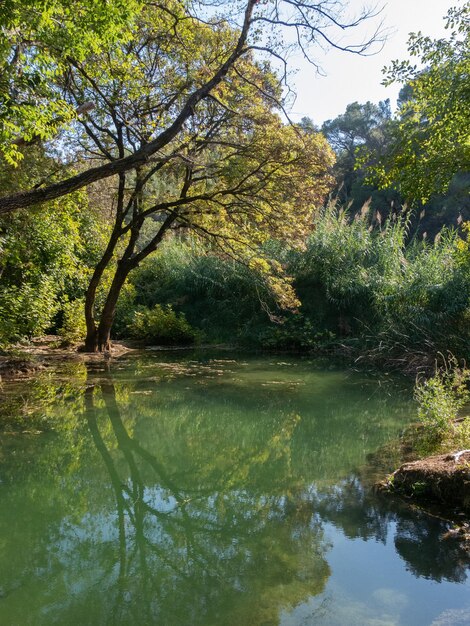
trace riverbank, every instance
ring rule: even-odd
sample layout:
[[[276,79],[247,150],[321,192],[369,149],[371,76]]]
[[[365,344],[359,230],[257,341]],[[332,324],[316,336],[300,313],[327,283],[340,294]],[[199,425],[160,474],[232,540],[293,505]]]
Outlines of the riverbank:
[[[320,346],[311,350],[262,348],[236,343],[221,343],[193,344],[186,346],[153,346],[134,339],[113,339],[111,353],[88,353],[82,352],[80,344],[66,345],[57,334],[33,338],[30,342],[13,345],[0,356],[0,380],[33,375],[43,369],[65,360],[78,360],[84,362],[99,362],[109,357],[118,358],[130,352],[142,350],[160,351],[205,349],[216,350],[233,350],[238,352],[274,355],[283,354],[302,357],[318,357],[332,360],[353,368],[368,371],[396,372],[410,379],[431,374],[436,365],[436,361],[422,354],[390,357],[386,358],[374,351],[359,351],[354,343],[338,343]]]
[[[377,487],[379,491],[396,494],[406,499],[423,503],[430,502],[457,512],[466,516],[470,516],[470,450],[462,450],[451,453],[429,456],[412,461],[405,462],[382,482],[378,483]]]
[[[470,557],[470,450],[453,447],[449,444],[437,451],[424,454],[420,447],[426,435],[426,428],[418,422],[406,429],[399,439],[392,441],[369,457],[368,464],[375,472],[376,477],[382,475],[390,468],[397,468],[383,479],[374,479],[372,488],[375,493],[387,500],[395,500],[412,509],[417,509],[428,515],[447,522],[449,530],[442,535],[442,540],[458,541],[462,550]],[[464,418],[460,418],[455,425],[457,428]]]
[[[421,497],[452,506],[470,514],[470,450],[463,450],[454,453],[432,456],[404,464],[395,471],[387,480],[388,486],[390,490],[408,497]]]
[[[0,356],[0,381],[32,376],[38,372],[65,361],[100,362],[110,357],[117,358],[142,348],[136,343],[121,341],[113,342],[111,354],[81,352],[78,345],[62,345],[58,336],[51,335],[33,339],[30,343],[17,345],[8,352]]]
[[[376,492],[388,497],[397,497],[412,507],[416,507],[428,514],[447,520],[453,526],[442,536],[442,540],[459,542],[460,548],[470,555],[470,450],[462,450],[452,453],[430,456],[413,461],[404,463],[384,480],[375,485]]]

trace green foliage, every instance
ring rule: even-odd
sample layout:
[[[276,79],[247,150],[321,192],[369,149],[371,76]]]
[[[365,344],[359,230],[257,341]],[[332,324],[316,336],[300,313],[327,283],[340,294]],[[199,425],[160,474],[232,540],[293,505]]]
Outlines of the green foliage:
[[[365,203],[369,204],[372,211],[380,213],[383,222],[399,207],[405,203],[399,191],[399,178],[395,177],[387,182],[372,174],[384,166],[400,148],[396,145],[399,134],[400,120],[396,117],[392,118],[388,101],[375,104],[368,102],[364,104],[350,103],[343,114],[323,124],[322,131],[335,151],[337,158],[333,171],[335,179],[334,195],[340,204],[348,207],[348,212],[353,215],[360,213]],[[468,172],[462,171],[456,173],[451,179],[445,193],[435,193],[426,199],[426,203],[418,202],[419,209],[410,213],[409,232],[434,238],[444,226],[456,227],[460,221],[470,219],[470,198],[468,193],[470,178]],[[410,105],[413,90],[408,83],[400,94],[399,111]]]
[[[291,268],[304,311],[317,318],[320,326],[350,337],[362,337],[373,347],[380,347],[385,351],[414,349],[429,353],[450,348],[465,356],[470,342],[470,335],[467,320],[470,303],[470,264],[460,262],[459,240],[452,231],[443,231],[433,243],[414,240],[407,245],[408,222],[406,218],[392,217],[379,228],[371,227],[366,208],[362,216],[358,215],[351,222],[346,213],[330,206],[318,218],[304,254],[298,254]]]
[[[315,218],[314,230],[304,251],[294,250],[271,241],[262,252],[282,265],[294,279],[294,286],[301,303],[300,310],[287,312],[278,308],[262,273],[215,255],[191,238],[170,240],[130,276],[131,288],[135,290],[135,301],[131,293],[119,306],[118,323],[120,337],[125,335],[125,321],[136,306],[152,307],[157,303],[171,305],[175,311],[183,312],[191,325],[203,331],[208,341],[238,343],[270,349],[295,350],[311,350],[339,344],[380,359],[411,359],[416,353],[423,359],[449,349],[464,358],[470,346],[470,259],[467,242],[445,229],[433,243],[415,239],[408,244],[408,218],[396,217],[385,221],[380,228],[371,226],[367,207],[352,220],[347,212],[330,205]]]
[[[201,244],[198,240],[190,238],[186,240],[171,239],[152,257],[148,259],[131,275],[130,280],[136,292],[135,304],[151,307],[158,303],[169,304],[176,310],[183,312],[191,325],[201,330],[209,341],[238,341],[250,338],[258,325],[266,324],[270,310],[277,311],[273,296],[264,276],[260,273],[228,258],[222,258],[210,253],[210,248]],[[124,309],[120,301],[119,312]]]
[[[397,186],[405,198],[425,202],[433,193],[446,191],[455,174],[469,169],[470,159],[470,123],[468,79],[470,64],[468,52],[470,40],[470,3],[466,0],[461,7],[449,9],[446,19],[446,27],[449,32],[448,37],[434,40],[419,33],[411,34],[408,44],[410,56],[419,58],[421,65],[420,69],[409,60],[401,62],[395,61],[387,72],[386,84],[398,81],[409,86],[408,96],[401,104],[399,122],[394,128],[394,135],[389,153],[373,168],[376,176],[383,186]]]
[[[428,453],[441,449],[450,449],[455,446],[467,448],[470,444],[470,417],[465,418],[461,423],[456,422],[460,411],[470,400],[468,385],[470,381],[470,370],[458,367],[455,359],[451,359],[444,370],[439,371],[432,377],[422,382],[418,381],[415,388],[415,397],[419,404],[418,416],[424,430],[421,436],[419,446],[422,452]]]
[[[265,324],[261,327],[259,326],[251,335],[251,339],[262,348],[270,350],[287,350],[300,351],[317,349],[330,345],[334,342],[335,336],[331,331],[317,328],[313,320],[298,312],[294,314],[288,314],[277,323]]]
[[[88,206],[86,196],[81,192],[36,210],[21,211],[0,219],[0,343],[4,346],[15,341],[43,334],[46,330],[55,328],[56,318],[60,320],[62,304],[83,297],[84,292],[91,268],[96,259],[96,252],[102,243],[103,226]]]
[[[400,261],[402,253],[404,226],[401,222],[391,223],[383,235],[373,230],[368,219],[368,207],[352,221],[347,212],[330,205],[316,218],[314,231],[309,239],[305,253],[297,255],[293,262],[292,270],[303,305],[303,309],[318,320],[319,327],[325,327],[337,334],[344,336],[363,334],[369,328],[377,325],[378,319],[375,303],[377,295],[385,276],[393,273]]]
[[[129,335],[128,328],[132,322],[136,308],[136,290],[133,284],[129,282],[126,282],[121,290],[117,304],[115,317],[113,325],[113,337],[124,338]]]
[[[177,314],[173,310],[170,305],[164,306],[157,304],[151,309],[142,307],[135,311],[131,322],[128,327],[131,337],[143,341],[148,344],[161,345],[182,345],[194,343],[198,338],[198,333],[191,327],[182,313]]]
[[[26,141],[48,138],[56,134],[58,128],[76,118],[75,109],[64,97],[59,87],[65,73],[69,71],[72,59],[76,62],[98,51],[103,45],[117,40],[128,41],[142,4],[137,0],[109,0],[105,3],[94,0],[79,0],[72,5],[68,0],[8,0],[0,12],[0,152],[7,163],[15,165],[24,157],[13,140],[22,138]]]
[[[57,297],[56,286],[52,278],[42,275],[33,283],[24,283],[7,287],[0,287],[0,346],[6,347],[12,342],[42,334],[52,321],[59,308]]]
[[[357,187],[364,184],[364,168],[359,168],[358,154],[369,154],[368,161],[374,162],[385,154],[390,140],[390,128],[392,124],[390,102],[387,100],[376,104],[369,102],[362,104],[356,102],[348,104],[344,113],[331,120],[327,120],[322,126],[321,130],[336,153],[337,159],[334,169],[337,186],[335,192],[341,202],[345,205],[351,201],[357,201]],[[374,190],[369,187],[367,196],[354,208],[359,209]],[[382,198],[375,198],[385,200],[385,193]]]
[[[412,325],[426,333],[434,334],[434,329],[440,325],[456,320],[468,307],[468,275],[462,271],[457,262],[456,235],[449,231],[443,231],[438,241],[428,245],[416,241],[404,250],[402,268],[395,267],[392,275],[386,276],[388,280],[377,293],[376,303],[381,314],[399,328]]]
[[[62,305],[63,317],[62,324],[58,331],[58,333],[66,343],[71,344],[77,343],[84,340],[86,333],[86,326],[84,314],[84,300],[80,299],[66,302]]]

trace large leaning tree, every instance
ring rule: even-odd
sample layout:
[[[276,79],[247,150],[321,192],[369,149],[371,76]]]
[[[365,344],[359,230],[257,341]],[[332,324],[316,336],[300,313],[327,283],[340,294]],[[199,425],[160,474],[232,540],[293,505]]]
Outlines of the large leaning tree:
[[[282,124],[277,104],[281,96],[275,75],[248,53],[192,112],[177,135],[160,151],[132,169],[118,173],[112,208],[113,223],[106,249],[94,272],[86,294],[85,311],[87,326],[86,349],[92,351],[107,349],[119,295],[129,273],[156,249],[165,236],[181,229],[209,242],[212,249],[237,259],[263,272],[278,300],[286,305],[295,303],[294,296],[280,269],[262,256],[262,244],[269,238],[301,243],[310,227],[313,207],[321,201],[328,189],[333,153],[321,134],[305,134],[299,128]],[[83,100],[94,103],[93,114],[81,121],[82,132],[67,135],[67,149],[87,156],[98,163],[112,164],[130,154],[135,154],[161,124],[172,118],[181,107],[186,89],[195,90],[239,35],[224,22],[216,28],[199,23],[182,22],[177,41],[168,35],[169,29],[155,28],[155,9],[148,9],[141,15],[133,42],[115,45],[88,59],[86,65],[76,63],[67,74],[63,89],[73,107]],[[112,277],[98,320],[95,305],[97,292],[111,272]]]
[[[76,66],[86,67],[89,57],[109,44],[132,42],[136,31],[136,24],[149,9],[153,11],[153,29],[167,39],[167,48],[180,47],[183,40],[191,50],[192,36],[203,26],[217,34],[221,24],[229,24],[234,36],[220,44],[216,55],[208,61],[200,48],[194,61],[207,69],[200,72],[197,81],[181,82],[178,100],[173,103],[168,101],[168,114],[159,119],[153,130],[134,150],[106,163],[101,163],[69,177],[0,198],[0,213],[30,206],[65,195],[98,180],[119,175],[140,166],[164,149],[179,135],[194,112],[237,67],[248,55],[275,59],[280,66],[280,81],[286,82],[287,70],[286,59],[291,51],[297,47],[311,61],[311,48],[319,44],[359,54],[365,53],[373,43],[381,41],[380,27],[360,41],[352,41],[348,35],[361,23],[376,15],[375,9],[366,8],[352,17],[346,0],[267,0],[246,0],[236,3],[207,0],[163,0],[157,3],[146,0],[78,0],[72,4],[69,0],[8,0],[0,18],[0,148],[10,163],[20,161],[22,148],[29,143],[53,137],[60,125],[89,111],[89,102],[80,102],[75,109],[63,94],[62,83],[68,72]],[[182,63],[177,72],[183,76],[185,68]]]
[[[117,300],[129,272],[158,247],[163,238],[176,229],[189,229],[223,252],[263,271],[281,303],[294,305],[295,297],[280,268],[262,257],[261,246],[268,237],[296,243],[304,239],[311,222],[312,209],[326,193],[333,154],[321,136],[281,122],[283,85],[286,81],[285,57],[294,42],[309,56],[309,47],[319,42],[357,53],[365,52],[376,35],[357,45],[348,44],[343,34],[374,13],[366,10],[356,19],[343,18],[344,5],[337,0],[323,0],[316,4],[290,0],[262,3],[251,0],[229,9],[224,3],[171,1],[129,3],[132,29],[119,22],[109,32],[90,20],[84,22],[82,43],[66,0],[57,0],[45,6],[45,21],[33,26],[23,41],[17,10],[12,47],[1,48],[4,68],[10,62],[3,90],[9,92],[2,120],[14,125],[3,124],[3,140],[15,129],[14,149],[4,148],[4,153],[11,163],[30,144],[50,137],[60,160],[78,163],[79,174],[46,176],[34,189],[0,197],[0,214],[61,197],[97,181],[111,178],[113,223],[107,247],[94,272],[86,294],[87,351],[108,349]],[[112,277],[100,315],[96,320],[96,295],[111,273]],[[94,0],[83,0],[76,8],[80,17],[94,5]],[[28,3],[23,0],[11,0],[10,5],[23,9]],[[270,58],[282,65],[277,74],[270,69]],[[34,79],[24,80],[25,69]],[[37,113],[38,129],[32,121]],[[118,0],[108,3],[116,9]],[[52,113],[46,112],[50,100]]]

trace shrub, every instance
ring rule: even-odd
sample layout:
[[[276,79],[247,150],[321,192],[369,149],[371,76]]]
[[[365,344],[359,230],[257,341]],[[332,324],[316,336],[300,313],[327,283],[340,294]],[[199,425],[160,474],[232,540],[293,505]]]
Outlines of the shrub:
[[[22,210],[0,219],[0,344],[6,347],[15,341],[57,331],[57,323],[62,324],[61,302],[73,301],[83,296],[87,283],[104,244],[104,235],[107,228],[100,216],[93,209],[89,208],[86,193],[79,192],[49,203],[38,209]]]
[[[470,281],[470,266],[466,254],[467,242],[459,239],[456,232],[444,228],[433,243],[408,237],[409,222],[407,217],[394,215],[383,224],[371,225],[367,207],[351,221],[347,213],[330,205],[316,217],[315,229],[310,238],[305,252],[297,255],[293,261],[290,270],[294,275],[304,312],[316,320],[316,326],[365,339],[364,349],[382,348],[384,353],[415,351],[435,355],[438,351],[450,350],[464,357],[470,345],[469,305]]]
[[[428,453],[441,448],[450,448],[454,446],[470,445],[468,437],[470,433],[470,418],[466,418],[459,422],[457,420],[460,411],[470,399],[470,394],[466,385],[470,380],[470,370],[458,367],[455,359],[450,359],[449,363],[443,371],[439,371],[432,377],[422,382],[417,382],[415,389],[415,397],[419,404],[418,417],[423,427],[423,436],[420,444],[421,452]]]
[[[312,321],[299,313],[294,314],[288,314],[282,323],[272,323],[269,325],[264,324],[256,333],[249,337],[252,342],[254,342],[262,348],[272,350],[308,350],[326,346],[334,340],[334,334],[329,331],[320,331],[316,329]]]
[[[320,325],[341,334],[361,335],[367,329],[377,329],[383,320],[378,302],[383,291],[391,288],[400,273],[403,262],[406,220],[389,221],[382,230],[371,228],[368,206],[351,221],[348,212],[330,204],[316,216],[314,231],[308,240],[306,251],[295,256],[289,269],[294,275],[304,310],[315,317]]]
[[[129,332],[128,328],[132,323],[136,309],[136,305],[135,301],[136,295],[136,290],[133,284],[126,282],[121,290],[117,304],[115,317],[112,330],[113,337],[122,338],[128,336]]]
[[[58,329],[58,333],[64,341],[65,343],[70,344],[77,343],[83,340],[86,335],[86,325],[84,311],[84,301],[81,299],[66,302],[63,306],[63,313],[62,326]]]
[[[266,282],[258,272],[228,258],[220,258],[192,240],[184,241],[175,239],[167,241],[156,254],[144,262],[129,279],[136,290],[135,304],[151,308],[157,303],[171,306],[175,311],[182,312],[192,326],[201,330],[210,341],[221,342],[245,339],[245,329],[260,323],[269,324],[268,310],[276,309]]]
[[[139,308],[135,312],[132,320],[128,327],[129,334],[134,338],[141,340],[148,344],[165,345],[182,345],[194,343],[198,338],[198,333],[191,327],[182,313],[178,314],[169,305],[163,306],[157,304],[151,309],[144,307]]]
[[[0,346],[6,346],[13,342],[43,334],[50,325],[59,307],[56,297],[56,292],[54,281],[46,276],[42,276],[37,284],[24,283],[20,286],[0,287]]]
[[[119,302],[114,331],[119,337],[127,334],[136,305],[151,308],[156,304],[169,305],[177,312],[182,312],[192,327],[200,329],[208,341],[248,343],[271,349],[315,350],[336,339],[343,349],[358,350],[377,360],[389,360],[404,363],[429,362],[438,351],[450,351],[464,358],[470,348],[470,258],[468,240],[460,239],[454,231],[444,229],[432,243],[409,236],[409,216],[393,215],[383,223],[376,216],[372,221],[368,207],[352,219],[348,212],[330,204],[316,215],[314,227],[304,250],[291,250],[271,241],[264,246],[263,253],[283,267],[294,280],[294,285],[301,303],[300,313],[281,311],[262,275],[254,269],[215,255],[212,249],[200,245],[190,237],[170,239],[130,277],[130,288],[136,291]],[[284,323],[275,323],[281,317]]]

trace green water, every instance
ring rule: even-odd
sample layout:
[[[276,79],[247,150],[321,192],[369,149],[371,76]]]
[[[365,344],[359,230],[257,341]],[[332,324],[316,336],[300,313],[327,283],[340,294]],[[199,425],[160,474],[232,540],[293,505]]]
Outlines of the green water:
[[[467,565],[457,546],[439,539],[447,527],[441,521],[375,498],[367,487],[375,475],[397,460],[390,444],[415,413],[409,385],[382,375],[371,376],[301,359],[209,356],[151,353],[102,367],[71,363],[30,381],[4,384],[0,419],[0,626],[52,625],[199,625],[216,626],[309,625],[368,626],[470,624],[470,600]]]

